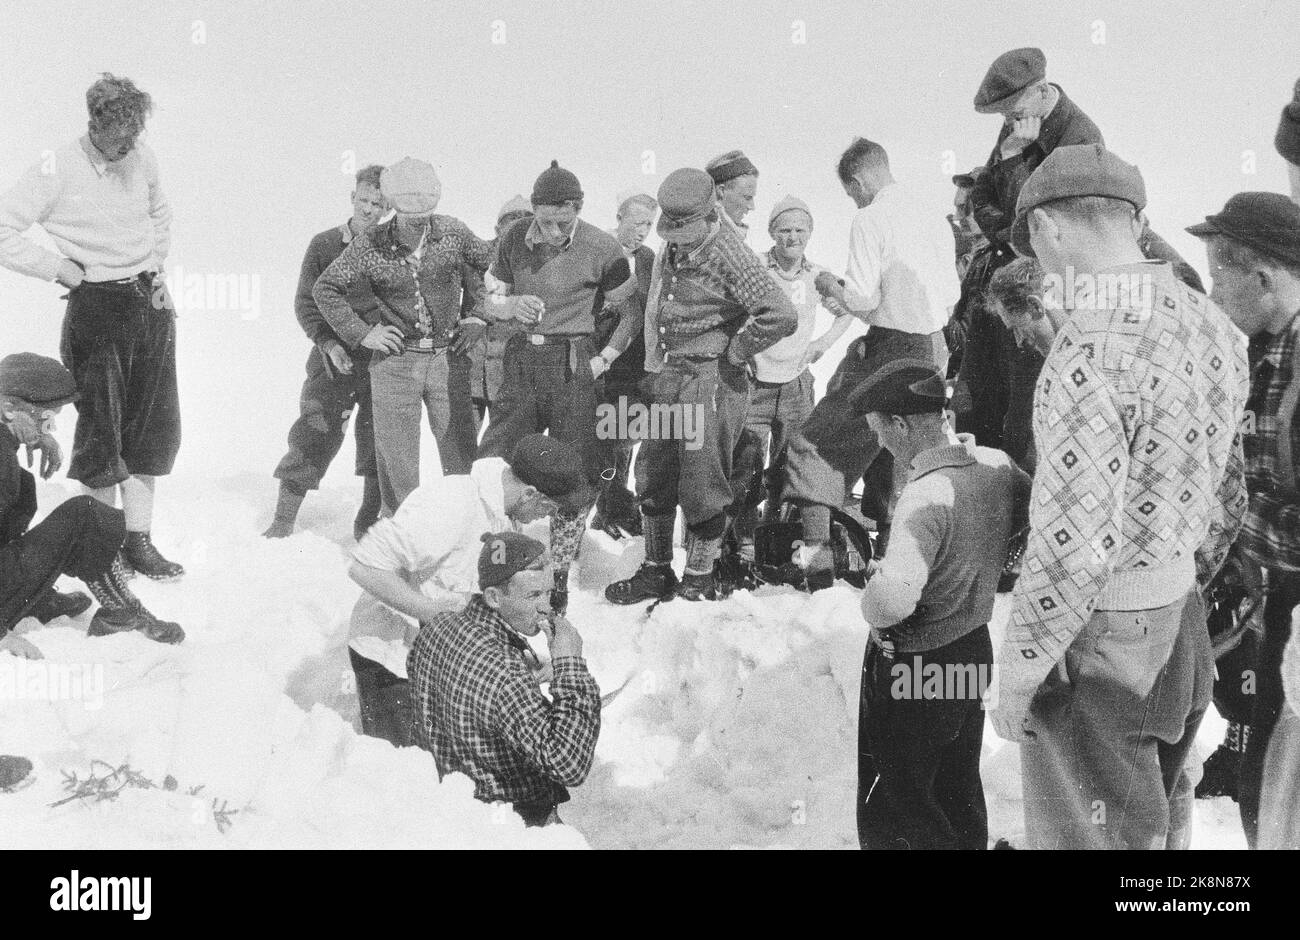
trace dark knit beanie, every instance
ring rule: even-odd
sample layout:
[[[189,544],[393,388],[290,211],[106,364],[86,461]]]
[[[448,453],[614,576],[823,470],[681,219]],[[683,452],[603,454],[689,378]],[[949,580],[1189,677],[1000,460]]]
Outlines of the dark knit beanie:
[[[705,169],[715,184],[719,185],[739,177],[750,175],[757,177],[759,173],[758,169],[741,150],[733,150],[718,156],[708,162]]]
[[[481,537],[483,545],[478,562],[478,581],[480,590],[504,584],[518,572],[527,568],[546,552],[545,546],[539,541],[523,534],[511,531],[497,533],[484,533]]]
[[[1300,166],[1300,79],[1295,85],[1293,101],[1283,109],[1280,123],[1275,138],[1275,145],[1280,155],[1291,164]]]
[[[539,175],[535,182],[531,196],[532,205],[560,205],[570,200],[582,200],[584,195],[576,175],[570,171],[559,167],[558,161],[553,160],[550,166]]]

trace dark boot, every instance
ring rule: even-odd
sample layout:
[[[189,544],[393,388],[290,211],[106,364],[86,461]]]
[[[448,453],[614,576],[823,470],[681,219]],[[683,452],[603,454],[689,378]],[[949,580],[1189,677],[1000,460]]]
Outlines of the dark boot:
[[[28,615],[34,617],[43,625],[61,617],[75,618],[85,612],[92,604],[92,598],[83,592],[62,593],[51,588],[40,597],[30,610]]]
[[[305,491],[286,481],[281,481],[274,519],[269,527],[261,534],[267,538],[284,538],[293,534],[297,516],[305,496]]]
[[[605,598],[615,604],[628,605],[648,600],[663,600],[673,597],[678,587],[678,581],[670,566],[652,563],[647,561],[642,564],[631,578],[609,584],[605,590]]]
[[[717,579],[713,571],[701,574],[688,572],[684,574],[680,583],[677,588],[676,595],[687,601],[718,600],[720,596]]]
[[[378,520],[381,509],[381,497],[378,479],[377,475],[369,474],[364,477],[364,484],[363,501],[354,520],[354,539],[359,542],[374,523]]]
[[[30,775],[33,766],[30,760],[23,757],[10,755],[0,755],[0,792],[9,792],[23,782]]]
[[[147,610],[142,603],[130,590],[119,573],[112,568],[100,576],[85,582],[101,606],[92,619],[87,636],[101,636],[138,630],[151,640],[167,644],[178,644],[186,637],[183,630],[177,623],[160,620]]]
[[[1204,762],[1202,770],[1202,778],[1195,788],[1195,798],[1200,799],[1218,796],[1228,796],[1234,801],[1238,801],[1240,767],[1250,727],[1236,722],[1229,722],[1224,740]]]
[[[728,594],[729,590],[725,587],[720,591],[717,575],[722,541],[722,537],[710,538],[701,537],[692,532],[688,536],[688,556],[685,571],[677,590],[677,596],[689,601],[716,600]]]
[[[185,572],[182,566],[167,559],[159,552],[152,542],[150,532],[139,532],[127,531],[121,550],[121,558],[134,570],[154,580],[169,581],[179,579]]]

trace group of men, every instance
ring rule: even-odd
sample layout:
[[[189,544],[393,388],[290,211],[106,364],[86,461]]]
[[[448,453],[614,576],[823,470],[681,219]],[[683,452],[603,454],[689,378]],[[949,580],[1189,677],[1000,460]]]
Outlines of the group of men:
[[[863,847],[985,848],[989,837],[979,765],[986,700],[983,682],[910,696],[898,676],[1001,669],[992,716],[997,733],[1022,745],[1027,841],[1032,847],[1185,847],[1190,836],[1191,746],[1211,696],[1214,659],[1203,596],[1228,571],[1263,603],[1256,697],[1232,740],[1243,753],[1238,796],[1250,845],[1294,842],[1296,737],[1268,755],[1269,733],[1284,711],[1282,661],[1300,591],[1300,499],[1291,443],[1300,391],[1300,205],[1280,194],[1242,193],[1190,232],[1205,239],[1215,288],[1207,299],[1193,270],[1147,225],[1142,174],[1105,148],[1098,127],[1047,76],[1043,53],[1026,47],[999,56],[977,90],[974,109],[1004,118],[986,164],[959,176],[951,229],[929,212],[877,142],[854,139],[835,170],[856,211],[842,279],[806,258],[814,214],[797,196],[783,197],[767,219],[772,248],[757,255],[746,242],[760,172],[741,150],[668,174],[656,192],[621,196],[612,234],[586,222],[579,178],[553,160],[524,197],[503,204],[492,241],[437,210],[442,188],[432,165],[412,158],[357,173],[350,220],[313,238],[302,266],[295,313],[313,345],[269,537],[289,536],[306,493],[318,486],[356,409],[357,473],[366,479],[350,574],[365,590],[353,613],[350,646],[366,733],[431,750],[440,773],[468,773],[481,800],[510,802],[529,825],[546,824],[593,764],[602,701],[566,612],[569,573],[587,528],[644,539],[645,562],[604,590],[610,603],[713,600],[759,583],[759,522],[796,512],[802,536],[789,566],[807,591],[829,586],[839,570],[832,520],[862,481],[861,514],[876,531],[861,602],[869,630],[860,703],[858,829]],[[90,598],[53,591],[60,573],[83,579],[100,603],[91,634],[136,630],[175,643],[184,631],[149,614],[125,585],[131,570],[162,579],[184,574],[150,540],[153,479],[169,471],[179,443],[173,316],[160,276],[170,216],[151,153],[136,140],[152,103],[127,80],[106,75],[88,92],[88,135],[58,153],[53,173],[35,168],[0,201],[0,264],[70,288],[59,362],[24,353],[0,361],[0,459],[0,546],[2,626],[84,612]],[[61,463],[50,422],[70,402],[79,415],[69,475],[88,489],[35,526],[34,480],[16,461],[23,445],[48,477]],[[672,416],[665,434],[608,433],[598,415],[637,404]],[[854,319],[866,323],[817,402],[810,371]],[[1276,136],[1300,199],[1300,86]],[[444,475],[420,484],[419,425],[426,410]],[[996,592],[1015,583],[1011,617],[997,658],[988,629]],[[59,251],[40,249],[21,233],[39,222]],[[549,547],[516,531],[549,517]],[[685,566],[673,570],[677,513],[684,521]],[[40,652],[11,631],[0,645],[19,656]],[[525,639],[542,631],[552,654],[541,662]],[[643,245],[657,214],[660,251]],[[834,318],[818,335],[818,309]]]

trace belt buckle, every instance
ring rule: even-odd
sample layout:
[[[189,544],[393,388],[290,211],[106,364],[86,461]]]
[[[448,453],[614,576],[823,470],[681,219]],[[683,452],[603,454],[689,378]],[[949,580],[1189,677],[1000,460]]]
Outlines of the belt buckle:
[[[432,338],[428,337],[423,337],[416,341],[415,344],[416,348],[430,350],[434,348],[434,342]]]
[[[544,345],[546,340],[545,335],[539,334],[526,334],[530,343],[531,344],[537,346]]]

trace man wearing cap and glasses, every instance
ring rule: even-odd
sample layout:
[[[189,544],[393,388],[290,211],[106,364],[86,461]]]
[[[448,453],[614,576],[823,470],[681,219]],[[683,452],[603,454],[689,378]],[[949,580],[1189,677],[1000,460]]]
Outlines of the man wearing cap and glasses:
[[[392,515],[419,482],[419,427],[422,410],[427,410],[444,474],[467,473],[475,445],[468,350],[483,336],[481,272],[488,266],[492,248],[458,219],[435,213],[442,187],[432,165],[409,157],[383,170],[380,182],[381,194],[396,212],[392,219],[353,239],[316,281],[312,297],[332,329],[347,348],[371,350],[370,375],[375,442],[383,514]],[[379,322],[372,325],[359,316],[347,300],[355,284],[365,281],[379,304]],[[461,307],[466,292],[476,299],[467,315]]]
[[[614,234],[632,268],[637,283],[632,312],[634,327],[629,345],[604,375],[604,403],[625,413],[631,405],[645,405],[645,350],[643,324],[644,308],[648,296],[655,254],[645,243],[659,207],[653,196],[645,193],[627,192],[620,195]],[[590,527],[605,532],[615,539],[643,534],[635,495],[627,488],[635,440],[615,437],[604,442],[615,453],[605,462],[614,467],[614,477],[602,489]],[[597,327],[597,344],[604,346],[622,321],[620,308],[606,305]]]
[[[1032,493],[1029,537],[1001,652],[997,706],[991,717],[999,736],[1021,743],[1027,838],[1035,848],[1183,848],[1189,838],[1191,789],[1184,767],[1211,694],[1213,660],[1200,591],[1221,565],[1246,509],[1239,434],[1248,381],[1244,344],[1226,316],[1208,299],[1176,281],[1169,263],[1146,261],[1138,243],[1146,197],[1140,173],[1098,145],[1060,147],[1047,157],[1021,189],[1012,236],[1017,252],[1035,256],[1062,286],[1055,302],[1069,310],[1068,319],[1047,317],[1057,332],[1038,383],[1034,413],[1037,464]]]
[[[13,631],[20,621],[31,616],[43,624],[61,616],[76,617],[90,607],[91,599],[82,593],[64,594],[53,589],[60,574],[76,578],[85,583],[100,605],[87,630],[89,637],[137,631],[154,641],[171,644],[182,642],[185,635],[179,624],[160,620],[147,610],[126,584],[126,575],[117,556],[126,534],[124,512],[85,495],[65,501],[34,527],[28,528],[37,511],[34,475],[20,467],[17,452],[20,446],[27,448],[29,464],[35,451],[41,452],[40,475],[47,480],[60,466],[61,454],[52,436],[55,418],[62,407],[78,398],[73,374],[56,360],[30,353],[17,353],[0,359],[0,650],[27,658],[42,658],[38,648]]]
[[[861,847],[868,849],[986,849],[987,817],[979,770],[986,691],[993,661],[988,625],[1002,567],[1027,514],[1030,480],[1003,452],[978,446],[970,436],[954,434],[945,415],[947,396],[943,376],[926,360],[900,359],[886,365],[867,379],[855,393],[859,407],[883,444],[908,471],[908,479],[899,496],[891,550],[870,568],[862,600],[863,615],[872,628],[863,665],[859,729],[858,830]],[[921,677],[950,676],[947,682],[920,695]]]
[[[480,535],[589,505],[595,497],[577,451],[565,442],[536,433],[518,441],[507,460],[489,457],[474,461],[469,474],[442,476],[412,491],[393,517],[377,521],[354,551],[350,575],[365,591],[352,613],[349,654],[356,677],[363,732],[402,745],[409,744],[409,704],[406,663],[416,624],[429,622],[439,613],[460,609],[473,590]]]
[[[1264,593],[1263,634],[1253,671],[1255,679],[1249,729],[1240,766],[1238,801],[1249,846],[1258,847],[1261,782],[1269,740],[1282,708],[1282,658],[1291,629],[1292,612],[1300,602],[1300,474],[1295,454],[1300,447],[1300,264],[1300,206],[1280,193],[1247,192],[1234,195],[1219,213],[1186,230],[1205,240],[1213,285],[1212,298],[1248,338],[1251,381],[1246,413],[1251,419],[1244,428],[1245,475],[1249,504],[1234,549],[1245,587]]]
[[[417,745],[433,753],[440,778],[456,771],[473,779],[477,800],[509,803],[529,827],[560,823],[556,807],[570,798],[566,788],[582,784],[591,768],[600,728],[601,693],[582,656],[582,639],[571,623],[550,610],[550,594],[554,579],[544,545],[512,530],[483,533],[477,566],[477,591],[462,610],[440,614],[422,627],[408,658],[414,708],[413,736]],[[551,657],[548,699],[539,689],[535,655],[525,639],[544,633]]]
[[[173,580],[185,574],[182,566],[162,556],[151,537],[156,478],[171,473],[181,440],[175,353],[175,313],[161,277],[170,242],[171,209],[161,187],[156,156],[140,139],[153,108],[152,98],[127,79],[105,73],[86,92],[89,121],[86,135],[36,164],[0,200],[0,266],[69,288],[60,357],[76,378],[78,416],[68,477],[80,482],[88,495],[115,507],[119,489],[127,533],[122,554],[130,568],[157,580]],[[41,225],[55,242],[53,252],[23,237],[30,226]]]
[[[704,171],[684,167],[669,174],[657,191],[661,215],[657,231],[666,243],[656,259],[645,317],[646,368],[654,373],[651,400],[679,418],[671,440],[656,436],[642,442],[635,467],[647,559],[631,578],[610,584],[605,591],[608,600],[622,605],[677,595],[690,600],[717,599],[719,586],[714,574],[734,497],[731,482],[732,459],[744,427],[749,397],[749,374],[754,356],[796,330],[799,321],[792,304],[756,256],[744,245],[739,229],[720,220],[714,180]],[[687,562],[680,584],[672,569],[673,528],[679,504],[687,523]],[[685,439],[686,417],[699,429],[694,441]]]
[[[504,375],[497,406],[479,448],[480,456],[501,455],[523,436],[544,431],[575,446],[583,457],[593,487],[598,488],[614,476],[609,452],[596,435],[597,407],[601,400],[601,376],[629,345],[638,323],[633,299],[637,283],[622,249],[613,237],[580,218],[584,195],[577,176],[554,161],[535,181],[531,197],[535,218],[528,224],[517,223],[502,237],[490,273],[504,288],[488,305],[488,314],[499,319],[516,319],[525,327],[506,344]],[[555,562],[557,611],[565,609],[569,567],[579,554],[589,507],[552,517],[550,551]],[[621,308],[620,323],[599,353],[593,341],[597,315],[606,304]]]

